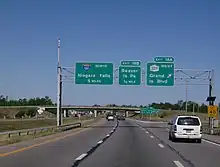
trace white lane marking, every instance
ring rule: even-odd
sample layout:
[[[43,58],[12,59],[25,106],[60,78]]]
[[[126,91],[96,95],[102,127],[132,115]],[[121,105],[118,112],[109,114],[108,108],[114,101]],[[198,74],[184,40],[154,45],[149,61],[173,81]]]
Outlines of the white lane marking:
[[[201,139],[204,141],[210,144],[212,144],[216,146],[219,146],[220,148],[220,144],[215,143],[204,139]]]
[[[111,134],[107,134],[106,137],[109,137],[110,135]]]
[[[154,136],[149,136],[152,138],[154,138]]]
[[[146,131],[144,132],[148,134],[150,132]]]
[[[179,167],[185,167],[178,161],[173,161],[176,166]]]
[[[111,133],[115,132],[113,131],[112,129]]]
[[[85,153],[82,154],[78,157],[74,160],[81,160],[88,155]]]
[[[97,142],[97,144],[99,144],[103,143],[102,139],[101,141]]]
[[[161,144],[158,144],[159,147],[163,148],[165,147]]]

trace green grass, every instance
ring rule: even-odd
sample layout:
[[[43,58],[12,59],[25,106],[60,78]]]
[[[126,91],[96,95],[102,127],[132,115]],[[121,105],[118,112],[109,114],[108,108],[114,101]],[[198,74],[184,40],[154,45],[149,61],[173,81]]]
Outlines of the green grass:
[[[136,115],[134,118],[138,119],[149,120],[149,119],[153,120],[164,121],[168,121],[174,117],[174,116],[181,115],[193,115],[193,113],[192,112],[176,111],[162,111],[157,114],[152,114],[151,116],[149,115],[143,115],[143,116],[140,114]],[[195,111],[194,115],[199,116],[202,122],[207,122],[208,120],[208,114],[202,113],[196,113]]]
[[[10,135],[10,139],[7,134],[5,135],[0,135],[0,146],[5,145],[11,144],[23,141],[31,140],[37,138],[45,136],[47,136],[61,132],[58,130],[54,131],[51,129],[52,130],[41,132],[37,132],[39,133],[34,134],[34,132],[30,132],[28,136],[26,132],[20,134],[20,136],[19,137],[18,133]],[[85,126],[93,123],[96,122],[101,119],[101,117],[93,118],[86,117],[82,117],[81,121],[82,121],[83,126]],[[69,119],[67,119],[65,123],[71,123],[71,120]],[[72,122],[74,121],[78,121],[78,119],[76,120],[72,120]],[[76,130],[79,128],[75,129]]]
[[[21,120],[23,119],[15,120],[11,119],[11,120],[4,121],[6,120],[0,120],[0,132],[6,131],[10,131],[24,129],[28,129],[41,127],[52,126],[56,125],[56,119],[48,119],[30,120]],[[63,122],[65,124],[67,124],[79,121],[79,119],[77,118],[67,118],[69,119],[64,119]],[[82,120],[92,119],[84,115],[84,117],[81,117],[81,121]]]
[[[57,131],[46,131],[44,132],[43,132],[35,134],[32,133],[28,135],[24,134],[20,134],[22,135],[20,136],[17,134],[12,135],[9,139],[8,135],[1,135],[0,138],[0,146],[5,145],[11,144],[23,141],[31,140],[37,138],[50,135],[57,133]]]

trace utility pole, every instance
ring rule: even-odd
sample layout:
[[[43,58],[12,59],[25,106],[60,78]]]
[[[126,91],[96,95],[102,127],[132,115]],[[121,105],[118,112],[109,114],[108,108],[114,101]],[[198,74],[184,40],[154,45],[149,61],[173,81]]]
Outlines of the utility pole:
[[[57,126],[61,126],[62,124],[62,120],[61,122],[62,113],[61,115],[62,111],[61,103],[62,95],[62,74],[60,62],[60,39],[58,39],[58,57],[57,72]]]
[[[186,78],[186,97],[185,110],[187,113],[188,101],[188,80]]]
[[[195,103],[193,101],[193,115],[195,115],[195,112],[194,114],[195,110]]]

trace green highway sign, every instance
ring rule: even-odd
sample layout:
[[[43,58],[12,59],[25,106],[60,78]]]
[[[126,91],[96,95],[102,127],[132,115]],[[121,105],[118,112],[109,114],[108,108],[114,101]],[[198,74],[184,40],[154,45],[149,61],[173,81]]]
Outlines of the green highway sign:
[[[141,113],[143,114],[147,114],[158,113],[159,111],[159,110],[152,107],[144,107],[146,108],[141,108]]]
[[[126,66],[120,66],[119,69],[119,85],[140,85],[141,83],[141,67],[137,67],[131,66],[130,67]]]
[[[172,57],[155,57],[154,60],[156,62],[174,62],[174,58]]]
[[[82,62],[77,62],[75,68],[75,84],[91,84],[96,85],[94,84],[103,85],[112,85],[113,83],[113,74],[114,72],[113,67],[113,63],[100,63]]]
[[[174,84],[174,63],[164,63],[150,62],[152,63],[147,63],[147,69],[146,82],[148,86],[173,86]]]
[[[120,62],[120,65],[123,66],[140,66],[141,65],[141,61],[129,60],[124,60]]]

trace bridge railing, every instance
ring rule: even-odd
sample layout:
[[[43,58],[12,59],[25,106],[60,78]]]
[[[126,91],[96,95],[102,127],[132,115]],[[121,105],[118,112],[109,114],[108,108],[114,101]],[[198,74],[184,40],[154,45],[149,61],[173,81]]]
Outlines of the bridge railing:
[[[140,109],[140,108],[124,107],[116,107],[100,106],[62,106],[62,108],[79,109],[95,109],[106,110],[104,109],[109,110],[130,110],[135,111],[135,110],[139,111]],[[56,108],[56,106],[0,106],[0,108]]]

